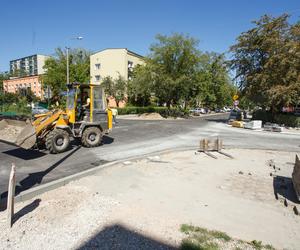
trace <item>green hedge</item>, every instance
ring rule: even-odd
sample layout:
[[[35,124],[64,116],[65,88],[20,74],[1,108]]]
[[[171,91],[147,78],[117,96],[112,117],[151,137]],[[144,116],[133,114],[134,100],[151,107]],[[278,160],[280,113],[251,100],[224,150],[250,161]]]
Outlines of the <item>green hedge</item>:
[[[270,122],[276,123],[278,124],[287,126],[292,127],[300,127],[300,117],[292,114],[278,113],[274,115],[274,117],[273,118],[271,112],[260,110],[258,110],[253,113],[253,120],[262,120],[263,123]]]
[[[152,106],[144,107],[133,107],[129,106],[129,107],[122,108],[118,108],[118,113],[119,115],[134,114],[154,113],[158,113],[162,116],[166,118],[167,117],[187,117],[188,115],[188,111],[177,108],[157,107]]]

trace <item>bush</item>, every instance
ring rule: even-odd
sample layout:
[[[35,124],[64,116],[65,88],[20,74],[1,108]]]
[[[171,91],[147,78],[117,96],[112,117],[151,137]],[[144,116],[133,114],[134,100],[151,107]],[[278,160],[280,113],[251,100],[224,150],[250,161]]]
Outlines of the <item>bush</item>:
[[[298,115],[298,117],[292,114],[288,114],[280,113],[275,114],[274,117],[273,117],[271,112],[266,111],[262,110],[258,110],[253,113],[253,120],[262,120],[263,123],[270,122],[276,123],[278,124],[287,126],[292,127],[300,127],[300,118]]]
[[[264,110],[258,110],[254,112],[253,113],[252,119],[255,120],[260,120],[264,123],[269,122],[274,122],[272,116],[271,112],[268,112]]]
[[[138,107],[130,106],[128,107],[122,108],[118,108],[118,113],[119,115],[134,114],[154,113],[158,113],[162,116],[166,118],[167,117],[187,117],[188,115],[188,111],[177,108],[157,107],[153,106],[143,107]]]
[[[294,127],[300,127],[300,119],[299,115],[298,117],[294,115],[288,114],[278,114],[276,115],[275,116],[275,122],[279,124],[284,124],[285,126]]]

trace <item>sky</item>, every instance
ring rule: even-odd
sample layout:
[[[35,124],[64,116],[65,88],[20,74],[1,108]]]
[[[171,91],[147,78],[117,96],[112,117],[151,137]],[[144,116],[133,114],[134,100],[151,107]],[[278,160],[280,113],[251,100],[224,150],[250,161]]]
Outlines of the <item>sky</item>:
[[[175,32],[187,34],[199,40],[199,48],[203,51],[213,51],[221,53],[228,51],[229,47],[234,44],[237,37],[241,32],[246,31],[252,27],[251,21],[256,20],[261,16],[265,14],[276,16],[286,13],[291,13],[290,23],[300,20],[300,0],[212,0],[208,1],[200,0],[132,0],[128,1],[106,0],[72,0],[0,0],[0,72],[9,70],[9,61],[34,54],[54,55],[55,48],[67,46],[73,48],[79,47],[87,49],[93,52],[108,48],[126,48],[143,55],[149,54],[149,46],[154,43],[156,34],[170,35]],[[73,39],[82,35],[82,40]]]

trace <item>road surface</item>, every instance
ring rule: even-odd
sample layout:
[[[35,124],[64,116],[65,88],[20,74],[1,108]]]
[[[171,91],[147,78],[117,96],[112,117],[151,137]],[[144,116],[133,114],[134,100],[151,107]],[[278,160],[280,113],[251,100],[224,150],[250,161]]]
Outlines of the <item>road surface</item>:
[[[201,138],[214,137],[218,136],[224,140],[224,147],[252,148],[291,151],[300,152],[300,135],[271,133],[272,132],[258,132],[228,127],[223,121],[228,115],[221,115],[193,118],[185,120],[151,120],[147,121],[135,120],[125,120],[120,119],[118,125],[114,128],[112,133],[104,138],[104,144],[100,147],[90,149],[84,148],[74,142],[70,150],[64,153],[55,155],[50,154],[46,151],[41,151],[31,150],[27,151],[13,146],[0,143],[0,193],[2,197],[6,196],[7,185],[11,163],[15,163],[17,172],[17,185],[16,192],[17,194],[39,184],[59,179],[108,162],[114,161],[156,152],[168,149],[197,147]]]

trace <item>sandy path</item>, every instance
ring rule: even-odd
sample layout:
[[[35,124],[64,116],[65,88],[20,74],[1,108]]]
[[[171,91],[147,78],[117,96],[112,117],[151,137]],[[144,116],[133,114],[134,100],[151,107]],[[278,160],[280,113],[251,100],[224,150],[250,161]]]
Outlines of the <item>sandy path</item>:
[[[30,201],[17,204],[16,212],[30,204],[27,213],[19,213],[20,218],[15,222],[12,231],[6,230],[5,220],[7,214],[0,212],[0,236],[1,248],[36,249],[74,249],[83,247],[108,249],[114,247],[127,245],[128,249],[168,249],[169,245],[178,246],[183,236],[179,231],[180,224],[189,223],[210,229],[225,231],[231,236],[245,240],[261,240],[265,244],[269,243],[280,249],[299,249],[300,241],[300,217],[293,213],[293,200],[288,200],[289,207],[283,206],[283,198],[279,194],[279,200],[274,199],[274,185],[278,177],[270,176],[270,171],[277,176],[291,177],[295,153],[251,150],[226,150],[236,158],[232,160],[219,154],[217,161],[205,155],[195,155],[195,151],[177,152],[135,162],[129,165],[121,164],[104,170],[91,177],[87,177],[66,186],[37,197],[40,201]],[[271,159],[277,167],[281,169],[276,172],[268,164]]]

